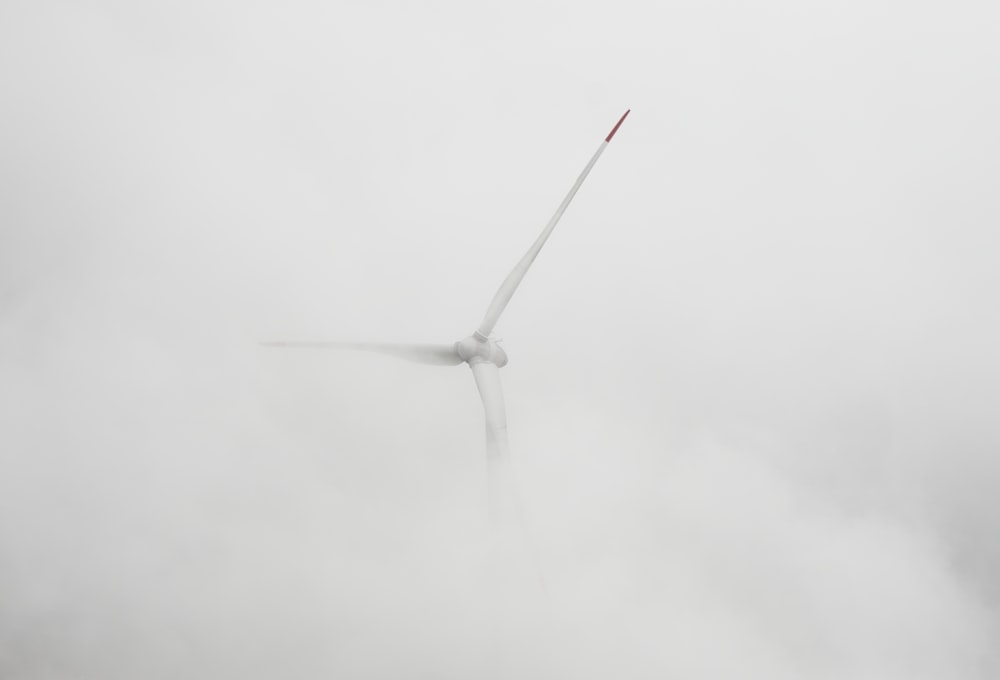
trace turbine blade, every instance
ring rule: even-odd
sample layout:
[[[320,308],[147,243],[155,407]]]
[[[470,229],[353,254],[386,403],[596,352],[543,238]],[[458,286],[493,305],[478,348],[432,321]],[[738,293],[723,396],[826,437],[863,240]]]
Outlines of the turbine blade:
[[[417,363],[436,365],[457,365],[463,362],[453,345],[354,342],[312,341],[273,341],[259,343],[268,347],[280,347],[368,351],[387,355]]]
[[[538,238],[506,278],[497,291],[477,332],[482,337],[488,337],[531,265],[537,256],[580,187],[630,111],[627,110],[601,144],[580,175]]]
[[[479,362],[470,364],[483,403],[486,427],[488,490],[490,522],[495,535],[500,536],[502,528],[512,520],[516,523],[516,528],[530,557],[531,564],[543,593],[546,589],[544,577],[524,514],[511,462],[508,442],[504,399],[497,365],[487,362]]]
[[[504,514],[501,506],[508,500],[503,492],[504,478],[509,471],[509,451],[506,422],[505,405],[497,366],[486,361],[470,364],[484,408],[486,431],[488,489],[488,504],[491,524],[496,525]]]

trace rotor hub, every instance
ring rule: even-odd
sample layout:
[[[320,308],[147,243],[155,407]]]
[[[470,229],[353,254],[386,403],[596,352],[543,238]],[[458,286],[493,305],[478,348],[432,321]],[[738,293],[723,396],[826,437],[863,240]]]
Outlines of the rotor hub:
[[[509,361],[506,353],[496,340],[489,338],[484,338],[478,333],[467,337],[455,344],[456,350],[461,359],[470,365],[487,362],[492,363],[499,367],[505,366]]]

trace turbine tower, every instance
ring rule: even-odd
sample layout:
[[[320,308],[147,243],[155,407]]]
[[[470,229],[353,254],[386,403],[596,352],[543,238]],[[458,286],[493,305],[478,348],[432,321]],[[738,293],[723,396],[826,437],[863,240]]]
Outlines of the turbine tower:
[[[536,240],[498,288],[479,327],[469,336],[453,344],[404,344],[337,342],[265,342],[260,344],[273,347],[292,347],[350,349],[376,352],[415,362],[436,365],[457,365],[466,362],[471,369],[483,404],[485,415],[490,517],[495,526],[502,514],[501,508],[505,496],[516,505],[516,501],[511,496],[514,492],[512,481],[504,484],[504,479],[509,473],[509,453],[504,399],[499,378],[499,369],[508,363],[508,356],[491,334],[497,322],[529,269],[577,192],[629,113],[628,109],[604,139]]]

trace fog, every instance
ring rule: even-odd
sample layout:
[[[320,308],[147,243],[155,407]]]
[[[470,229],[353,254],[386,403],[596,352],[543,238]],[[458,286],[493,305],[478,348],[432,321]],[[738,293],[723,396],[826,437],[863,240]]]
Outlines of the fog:
[[[1000,675],[1000,516],[997,412],[1000,371],[998,235],[1000,12],[988,2],[690,3],[240,3],[12,2],[0,11],[0,677],[19,679],[210,678],[988,678]],[[616,118],[633,109],[496,326],[512,361],[502,370],[514,464],[544,589],[522,556],[497,559],[485,531],[483,416],[469,368],[420,366],[365,353],[268,349],[257,342],[276,339],[453,342],[473,331],[498,284],[530,244]]]

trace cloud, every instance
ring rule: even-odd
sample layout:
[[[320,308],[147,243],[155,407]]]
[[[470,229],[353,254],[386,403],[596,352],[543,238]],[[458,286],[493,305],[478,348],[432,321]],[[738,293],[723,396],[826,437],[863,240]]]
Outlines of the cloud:
[[[0,45],[4,194],[0,222],[0,674],[10,678],[307,677],[671,677],[989,678],[997,674],[996,404],[995,205],[996,95],[985,83],[996,47],[986,9],[902,7],[886,2],[810,12],[777,1],[759,9],[622,6],[616,14],[544,4],[492,14],[441,5],[418,11],[384,5],[139,9],[114,4],[5,6]],[[498,325],[512,363],[503,369],[512,445],[545,592],[523,546],[498,555],[483,528],[482,417],[469,371],[397,364],[378,356],[263,350],[260,338],[451,342],[466,335],[604,133],[627,105],[634,109]]]

